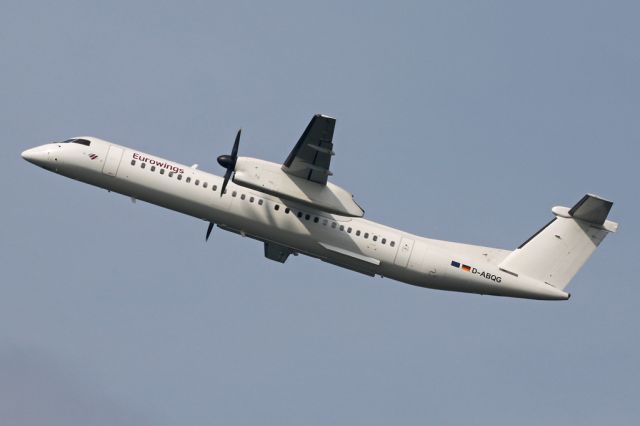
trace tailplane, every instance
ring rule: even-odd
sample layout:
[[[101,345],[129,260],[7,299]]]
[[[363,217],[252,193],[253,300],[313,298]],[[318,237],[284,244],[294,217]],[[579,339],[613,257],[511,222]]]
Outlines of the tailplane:
[[[571,209],[564,207],[556,207],[552,208],[555,218],[507,256],[499,265],[500,269],[515,275],[525,275],[563,290],[595,250],[609,232],[616,232],[619,224],[606,220],[613,203],[595,195],[587,194]]]

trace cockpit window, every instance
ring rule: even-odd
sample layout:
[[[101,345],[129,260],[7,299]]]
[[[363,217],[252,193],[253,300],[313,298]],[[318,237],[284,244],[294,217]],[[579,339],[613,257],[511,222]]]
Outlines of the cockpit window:
[[[81,139],[75,138],[77,139],[69,139],[59,143],[76,143],[88,146],[90,146],[90,141],[85,139]]]

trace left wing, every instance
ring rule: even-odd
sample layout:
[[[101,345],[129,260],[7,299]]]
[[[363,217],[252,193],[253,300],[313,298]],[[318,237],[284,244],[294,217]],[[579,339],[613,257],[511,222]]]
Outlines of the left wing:
[[[326,185],[328,176],[333,175],[329,168],[332,156],[334,156],[332,139],[335,126],[335,119],[330,117],[318,114],[314,116],[282,166],[282,170],[291,175],[303,178],[322,185]]]

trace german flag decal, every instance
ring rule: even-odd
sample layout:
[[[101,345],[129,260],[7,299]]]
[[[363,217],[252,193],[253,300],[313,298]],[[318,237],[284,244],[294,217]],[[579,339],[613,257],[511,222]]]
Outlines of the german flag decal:
[[[456,267],[454,268],[459,268],[466,272],[470,272],[472,268],[468,265],[462,264],[459,262],[451,260],[451,266]]]
[[[458,268],[465,272],[470,272],[471,274],[478,275],[482,277],[495,282],[500,283],[502,279],[501,277],[491,273],[487,271],[481,271],[474,267],[465,264],[461,264],[460,262],[452,260],[450,265],[455,268]]]

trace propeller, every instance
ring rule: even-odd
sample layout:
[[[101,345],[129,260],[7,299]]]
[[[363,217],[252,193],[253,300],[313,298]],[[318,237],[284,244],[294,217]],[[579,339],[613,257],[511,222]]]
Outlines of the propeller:
[[[207,229],[206,234],[205,242],[206,240],[207,242],[209,238],[214,226],[214,222],[210,222]]]
[[[225,192],[228,182],[231,177],[232,173],[234,172],[237,160],[238,147],[242,129],[239,129],[236,136],[231,155],[221,155],[216,159],[220,165],[226,169],[226,171],[220,195],[222,197]]]
[[[222,197],[226,190],[227,185],[230,178],[235,169],[239,144],[241,133],[241,129],[239,129],[236,136],[232,150],[231,155],[221,155],[216,159],[220,165],[226,169],[220,195]],[[214,222],[210,222],[207,229],[206,234],[205,241],[208,241],[214,226]]]

